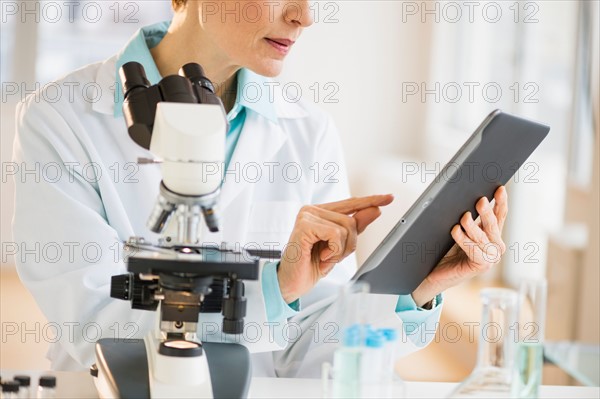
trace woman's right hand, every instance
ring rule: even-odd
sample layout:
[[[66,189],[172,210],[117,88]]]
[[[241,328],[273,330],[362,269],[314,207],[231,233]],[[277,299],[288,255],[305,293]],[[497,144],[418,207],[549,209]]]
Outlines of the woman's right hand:
[[[366,197],[356,198],[321,205],[305,206],[300,210],[288,243],[285,247],[277,274],[281,292],[286,303],[291,303],[312,289],[315,284],[332,270],[336,264],[355,251],[357,240],[357,235],[363,232],[369,224],[378,218],[381,213],[379,207],[389,205],[393,200],[393,195],[375,195]]]

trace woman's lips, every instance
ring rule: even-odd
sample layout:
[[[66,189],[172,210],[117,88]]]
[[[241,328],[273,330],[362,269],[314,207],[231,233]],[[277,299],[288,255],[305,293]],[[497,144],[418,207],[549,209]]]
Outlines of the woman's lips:
[[[280,53],[285,56],[289,51],[291,47],[294,43],[294,41],[287,39],[278,39],[280,38],[273,39],[269,38],[265,38],[266,41],[274,48]]]

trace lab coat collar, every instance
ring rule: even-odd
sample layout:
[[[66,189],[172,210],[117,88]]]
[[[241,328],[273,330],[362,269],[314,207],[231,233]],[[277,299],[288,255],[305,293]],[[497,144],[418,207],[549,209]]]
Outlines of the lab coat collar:
[[[96,83],[113,95],[101,96],[100,100],[93,104],[93,110],[105,114],[112,114],[116,117],[122,117],[123,94],[121,87],[121,82],[118,72],[122,65],[131,61],[137,61],[143,65],[148,79],[151,84],[159,83],[161,77],[149,49],[157,45],[166,33],[171,21],[164,21],[138,30],[119,53],[101,64],[96,77]],[[278,118],[300,118],[307,117],[308,113],[298,104],[285,101],[277,90],[271,96],[268,79],[243,67],[238,73],[238,86],[236,102],[228,117],[231,121],[244,107],[278,124]]]
[[[249,112],[246,117],[243,129],[249,134],[241,134],[224,177],[221,193],[220,207],[224,211],[239,195],[246,195],[249,199],[256,185],[246,176],[248,166],[257,167],[264,173],[265,162],[273,160],[277,153],[288,139],[288,135],[279,123],[275,123],[254,112]]]
[[[264,77],[253,72],[245,68],[238,71],[237,78],[238,79],[236,99],[236,107],[240,110],[245,107],[264,116],[277,124],[277,116],[273,101],[269,101],[267,79]]]

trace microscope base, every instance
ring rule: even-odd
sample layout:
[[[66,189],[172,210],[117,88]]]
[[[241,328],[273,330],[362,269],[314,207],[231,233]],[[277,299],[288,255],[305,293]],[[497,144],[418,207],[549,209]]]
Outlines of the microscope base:
[[[95,380],[101,398],[151,398],[147,355],[144,340],[140,339],[108,339],[99,339],[96,345],[96,354],[98,375]],[[249,351],[243,346],[237,344],[207,343],[201,344],[208,362],[214,398],[247,397],[251,376],[251,368]]]

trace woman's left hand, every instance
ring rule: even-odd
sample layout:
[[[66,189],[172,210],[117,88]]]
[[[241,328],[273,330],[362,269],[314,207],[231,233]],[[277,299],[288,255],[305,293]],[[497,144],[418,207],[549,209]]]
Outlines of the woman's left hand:
[[[480,223],[475,222],[470,212],[465,213],[458,224],[453,227],[451,234],[456,244],[412,294],[417,306],[422,306],[432,300],[436,295],[449,288],[489,270],[499,262],[506,248],[501,236],[508,209],[506,189],[501,185],[494,194],[495,203],[493,206],[484,196],[477,202],[476,209],[480,216]]]

